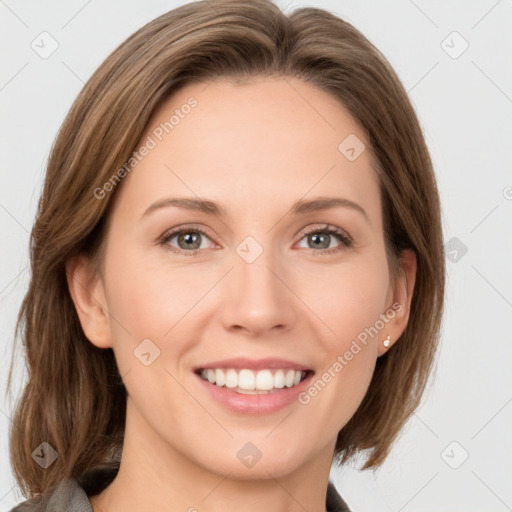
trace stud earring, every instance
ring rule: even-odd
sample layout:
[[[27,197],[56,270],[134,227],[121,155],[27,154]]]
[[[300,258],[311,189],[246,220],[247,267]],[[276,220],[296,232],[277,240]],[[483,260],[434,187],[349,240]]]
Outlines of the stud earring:
[[[387,348],[389,346],[391,339],[389,335],[388,335],[386,339],[383,341],[383,345]]]

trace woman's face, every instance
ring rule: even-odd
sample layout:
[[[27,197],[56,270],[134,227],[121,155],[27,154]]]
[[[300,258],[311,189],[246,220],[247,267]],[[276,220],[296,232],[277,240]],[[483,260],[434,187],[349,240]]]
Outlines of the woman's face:
[[[367,390],[386,335],[395,341],[406,325],[404,296],[392,288],[385,252],[378,182],[362,132],[348,112],[332,96],[296,78],[260,78],[242,86],[223,80],[186,86],[158,109],[139,145],[132,170],[124,176],[109,220],[101,278],[92,292],[110,313],[92,329],[81,316],[85,332],[95,345],[113,348],[129,396],[126,433],[152,461],[178,456],[202,469],[243,478],[279,477],[303,466],[331,458],[338,432],[356,411]]]

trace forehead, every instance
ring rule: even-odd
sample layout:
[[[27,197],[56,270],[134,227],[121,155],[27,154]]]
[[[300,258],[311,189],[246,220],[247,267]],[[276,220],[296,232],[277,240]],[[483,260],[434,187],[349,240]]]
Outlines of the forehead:
[[[298,199],[321,195],[341,195],[365,205],[370,214],[380,215],[378,183],[363,132],[346,108],[330,94],[298,79],[289,77],[256,78],[242,84],[223,79],[189,84],[165,101],[153,115],[138,147],[147,144],[153,146],[134,168],[123,185],[132,207],[142,209],[143,203],[169,194],[206,197],[239,210],[270,208],[279,203],[292,204]],[[355,149],[357,158],[345,151],[351,147]]]
[[[192,83],[179,90],[157,110],[148,124],[146,135],[154,134],[159,140],[161,136],[171,145],[193,144],[198,149],[213,151],[220,146],[231,149],[225,157],[241,156],[237,151],[243,152],[247,159],[256,155],[260,158],[265,158],[260,149],[274,150],[273,159],[277,153],[308,156],[314,148],[315,154],[320,151],[337,157],[339,153],[339,143],[351,134],[363,142],[364,134],[348,111],[335,97],[313,85],[292,77],[256,77],[241,83],[220,79],[209,82]],[[191,109],[188,105],[193,101],[195,105]]]

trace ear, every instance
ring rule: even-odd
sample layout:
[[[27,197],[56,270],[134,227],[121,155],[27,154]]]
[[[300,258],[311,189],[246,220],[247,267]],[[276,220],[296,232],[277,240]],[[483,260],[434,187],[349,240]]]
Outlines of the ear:
[[[87,338],[96,346],[100,348],[112,348],[110,324],[110,319],[103,282],[99,273],[94,266],[92,261],[86,256],[81,254],[72,258],[66,262],[66,274],[68,286],[74,304],[83,330]]]
[[[393,318],[389,321],[379,340],[378,347],[378,357],[387,352],[403,333],[407,325],[410,314],[411,303],[416,279],[417,265],[416,253],[412,250],[403,250],[400,258],[400,272],[395,283],[391,286],[392,294],[390,303],[387,311],[392,311],[395,313]],[[388,347],[383,346],[383,341],[389,335],[391,339]]]

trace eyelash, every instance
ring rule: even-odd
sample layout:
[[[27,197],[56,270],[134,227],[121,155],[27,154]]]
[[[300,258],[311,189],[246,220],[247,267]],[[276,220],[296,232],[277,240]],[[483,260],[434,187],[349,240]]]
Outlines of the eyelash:
[[[296,242],[300,242],[305,236],[312,234],[324,234],[335,235],[341,243],[341,245],[334,248],[317,250],[311,249],[313,252],[321,255],[328,254],[333,254],[353,246],[353,240],[345,232],[333,226],[327,225],[321,228],[316,227],[312,228],[307,228],[299,233],[300,237]],[[165,233],[159,241],[159,244],[165,248],[173,252],[187,256],[193,256],[203,249],[197,249],[189,251],[181,250],[169,245],[169,241],[177,235],[184,233],[198,233],[210,239],[209,235],[204,230],[199,227],[190,226],[188,227],[176,229]]]

